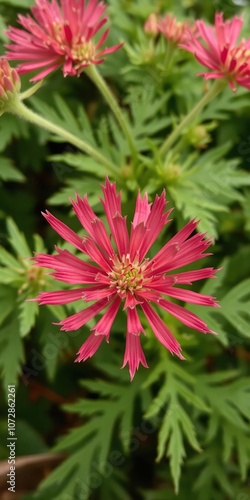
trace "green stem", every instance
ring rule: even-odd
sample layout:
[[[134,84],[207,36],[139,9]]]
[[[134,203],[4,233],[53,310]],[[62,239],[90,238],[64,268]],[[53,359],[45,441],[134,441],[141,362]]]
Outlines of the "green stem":
[[[184,118],[179,124],[167,138],[164,142],[160,149],[160,154],[164,156],[179,137],[185,128],[187,128],[199,114],[204,107],[228,84],[223,80],[217,80],[210,89],[201,99],[196,105]]]
[[[72,134],[63,128],[53,123],[37,114],[33,111],[28,108],[18,99],[13,100],[11,106],[7,107],[9,112],[18,116],[21,118],[26,120],[45,129],[62,138],[67,142],[71,144],[90,156],[99,162],[107,168],[107,173],[111,175],[118,180],[119,176],[119,171],[117,167],[110,161],[100,153],[94,148],[84,141],[77,137]]]
[[[137,153],[135,145],[133,136],[129,127],[126,119],[124,115],[115,98],[110,90],[107,85],[105,81],[94,65],[91,65],[85,69],[85,72],[97,87],[105,99],[116,118],[127,140],[133,158],[135,161],[137,157]]]

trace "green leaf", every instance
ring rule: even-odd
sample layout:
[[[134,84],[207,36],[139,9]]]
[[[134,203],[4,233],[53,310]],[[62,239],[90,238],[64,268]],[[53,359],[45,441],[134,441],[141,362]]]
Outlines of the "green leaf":
[[[28,125],[24,121],[20,119],[16,116],[9,114],[5,114],[1,116],[0,129],[0,151],[4,151],[8,144],[10,144],[13,138],[22,138],[20,137],[27,138],[28,136]]]
[[[247,432],[249,429],[245,419],[249,419],[250,411],[250,395],[249,388],[250,378],[245,378],[221,383],[217,382],[211,378],[210,380],[210,375],[201,374],[198,378],[195,387],[195,391],[208,402],[214,414],[219,416],[220,419],[228,424],[230,424],[237,428],[243,432]]]
[[[197,398],[194,389],[196,382],[195,378],[177,364],[165,358],[158,364],[149,376],[145,385],[148,386],[152,384],[157,380],[161,380],[161,384],[157,395],[153,400],[146,412],[145,418],[151,418],[159,424],[160,428],[158,436],[158,453],[157,460],[160,460],[165,455],[170,458],[170,467],[176,493],[178,493],[181,470],[182,463],[186,454],[184,444],[184,435],[195,451],[200,451],[200,446],[197,439],[194,423],[190,417],[190,410],[188,413],[183,404],[183,399],[190,407],[194,407],[203,412],[210,412],[203,396]]]
[[[0,286],[0,301],[1,305],[0,314],[0,326],[15,307],[16,295],[15,291],[12,288],[8,287],[4,287]]]
[[[33,1],[31,0],[1,0],[1,2],[7,4],[7,5],[11,5],[15,7],[24,8],[29,8],[33,3]]]
[[[24,236],[19,230],[15,222],[11,218],[7,218],[7,227],[9,235],[9,240],[12,246],[18,257],[25,258],[29,258],[33,255],[28,245]]]
[[[180,477],[181,471],[181,467],[184,458],[186,454],[184,449],[182,433],[179,421],[176,419],[176,415],[173,413],[167,413],[163,422],[159,435],[158,460],[163,456],[167,440],[169,440],[167,455],[170,459],[170,464],[171,474],[174,480],[175,490],[176,494],[178,494]]]
[[[20,263],[15,257],[2,247],[0,247],[0,263],[7,267],[12,269],[13,270],[19,270],[20,268]]]
[[[19,305],[19,313],[20,329],[20,333],[21,337],[24,337],[28,335],[33,326],[34,326],[36,317],[39,311],[39,307],[37,302],[28,302],[24,300]]]
[[[250,319],[250,279],[246,279],[237,285],[231,290],[227,293],[221,301],[221,305],[225,318],[235,327],[236,331],[241,333],[243,336],[250,337],[249,323]]]
[[[245,481],[247,477],[247,474],[250,463],[250,435],[247,435],[234,426],[225,422],[222,427],[223,437],[223,444],[224,448],[223,457],[225,463],[230,463],[235,447],[236,451],[238,457],[241,475],[242,481]]]
[[[0,157],[0,179],[4,181],[8,181],[23,182],[25,181],[25,176],[19,171],[15,168],[12,161],[8,158],[1,156]]]
[[[186,219],[196,218],[200,219],[199,229],[202,231],[214,236],[218,236],[216,224],[220,212],[227,211],[230,203],[243,200],[243,195],[235,188],[240,188],[250,184],[250,176],[238,168],[239,160],[235,159],[226,160],[224,157],[231,145],[227,143],[221,146],[211,149],[198,157],[195,162],[193,154],[183,161],[179,168],[180,172],[176,179],[169,184],[168,188],[176,206],[182,213]],[[168,171],[166,166],[165,176],[168,180],[168,174],[169,176]]]
[[[229,343],[227,333],[224,324],[224,308],[220,308],[216,309],[211,307],[202,307],[192,304],[187,304],[187,309],[195,313],[208,325],[210,329],[218,333],[218,339],[223,345],[227,346]],[[215,279],[207,280],[203,287],[201,288],[200,293],[208,295],[220,297],[218,294],[223,284],[228,269],[229,261],[230,260],[226,259],[218,266],[221,268]]]
[[[17,378],[21,371],[21,366],[24,361],[24,351],[22,342],[20,337],[17,318],[14,316],[11,322],[5,327],[0,329],[0,350],[1,354],[0,359],[0,367],[1,375],[3,382],[3,386],[6,393],[7,393],[7,385],[15,385],[17,382]]]
[[[128,383],[122,383],[94,380],[81,381],[81,385],[89,389],[91,392],[98,393],[98,386],[102,397],[97,400],[83,398],[74,404],[63,406],[68,412],[77,413],[90,419],[82,425],[72,430],[65,437],[61,438],[55,449],[72,451],[70,455],[41,485],[42,489],[49,487],[56,482],[58,483],[58,489],[63,488],[63,492],[70,492],[74,493],[78,477],[87,477],[93,469],[93,465],[95,462],[95,469],[101,476],[105,471],[105,467],[111,464],[111,460],[110,449],[112,451],[111,445],[115,427],[119,422],[120,426],[119,436],[125,451],[129,451],[130,438],[132,430],[133,410],[135,401],[140,395],[142,379],[139,374],[134,384]],[[64,478],[68,475],[67,487],[65,491],[63,485]],[[112,400],[106,397],[112,395]],[[80,458],[84,455],[84,461]],[[88,491],[83,494],[88,495]]]

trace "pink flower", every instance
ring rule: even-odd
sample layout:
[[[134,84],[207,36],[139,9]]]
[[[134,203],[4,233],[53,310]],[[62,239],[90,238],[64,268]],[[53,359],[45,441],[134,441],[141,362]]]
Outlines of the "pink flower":
[[[140,364],[147,368],[147,364],[140,342],[140,333],[144,334],[139,313],[143,312],[157,339],[172,353],[183,359],[180,346],[166,325],[154,309],[154,304],[163,309],[189,327],[204,333],[213,333],[204,322],[191,312],[171,300],[173,299],[208,306],[218,306],[214,297],[205,295],[176,286],[190,284],[195,281],[213,277],[216,271],[212,268],[207,268],[189,271],[175,272],[180,268],[205,257],[210,254],[204,253],[211,243],[202,233],[193,234],[199,222],[192,220],[168,241],[152,259],[146,257],[149,250],[158,237],[162,229],[170,222],[169,215],[172,210],[165,211],[166,204],[165,192],[155,198],[154,203],[148,203],[147,193],[142,197],[138,193],[130,234],[127,228],[126,217],[122,216],[121,207],[121,194],[116,192],[116,185],[107,180],[102,188],[104,196],[102,202],[111,234],[111,239],[103,222],[92,210],[85,195],[83,199],[77,195],[76,201],[71,200],[75,214],[88,234],[82,238],[50,213],[43,214],[53,229],[64,239],[89,258],[87,262],[76,256],[67,250],[61,250],[56,246],[56,255],[38,254],[33,258],[37,265],[55,270],[50,274],[57,280],[81,287],[76,289],[47,292],[42,292],[36,300],[41,304],[65,304],[79,300],[93,304],[59,322],[63,331],[77,330],[102,311],[107,309],[92,329],[92,332],[80,349],[76,361],[81,361],[93,356],[103,341],[109,342],[111,328],[120,307],[127,314],[126,345],[123,366],[128,363],[131,380]]]
[[[24,74],[36,70],[42,70],[30,81],[36,81],[43,78],[53,71],[62,66],[64,76],[79,76],[84,68],[92,64],[99,64],[103,62],[104,56],[113,52],[120,48],[122,44],[106,48],[101,48],[108,36],[109,28],[103,32],[98,42],[94,42],[94,37],[107,22],[108,18],[102,16],[106,10],[104,3],[97,0],[74,0],[51,0],[36,0],[36,7],[30,8],[34,18],[18,14],[19,24],[25,29],[18,29],[10,26],[6,34],[14,43],[7,46],[8,50],[7,57],[12,60],[26,61],[17,67],[20,74]]]
[[[167,13],[164,17],[159,19],[158,22],[158,30],[164,35],[167,40],[175,44],[182,42],[185,40],[186,34],[188,27],[188,22],[178,22],[175,16],[171,15]]]
[[[231,20],[224,21],[222,13],[215,13],[215,27],[207,26],[204,21],[200,20],[195,22],[196,32],[189,31],[188,37],[180,46],[188,51],[193,53],[196,59],[204,66],[210,70],[210,72],[203,72],[198,74],[204,76],[206,80],[211,79],[223,78],[227,79],[232,90],[236,90],[236,83],[246,88],[250,89],[250,39],[241,41],[239,45],[235,45],[241,30],[243,22],[240,18],[236,16]]]

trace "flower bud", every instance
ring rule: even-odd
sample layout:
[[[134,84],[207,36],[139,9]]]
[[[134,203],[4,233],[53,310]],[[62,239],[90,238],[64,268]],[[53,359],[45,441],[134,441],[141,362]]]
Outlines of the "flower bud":
[[[21,87],[21,83],[20,78],[16,70],[10,66],[8,60],[0,57],[0,115],[6,110],[2,108],[4,108],[9,101],[11,101],[15,94],[19,92]]]
[[[155,13],[151,13],[144,25],[144,31],[149,35],[155,36],[157,35],[159,31],[158,26],[158,22],[157,17]]]

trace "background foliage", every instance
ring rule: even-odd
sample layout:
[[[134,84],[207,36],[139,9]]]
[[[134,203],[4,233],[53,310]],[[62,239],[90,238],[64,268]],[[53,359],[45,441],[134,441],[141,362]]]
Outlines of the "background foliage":
[[[23,493],[22,499],[90,500],[111,498],[140,500],[187,499],[187,494],[198,500],[250,499],[249,467],[250,455],[249,417],[250,413],[249,341],[250,279],[250,134],[250,92],[240,87],[234,95],[228,88],[208,105],[171,151],[163,164],[158,153],[159,145],[181,116],[191,109],[204,90],[204,81],[196,75],[199,66],[189,54],[177,50],[170,65],[166,59],[166,42],[162,39],[153,51],[148,37],[143,33],[143,24],[152,10],[152,1],[108,0],[112,27],[110,42],[125,41],[124,48],[107,59],[100,69],[129,117],[140,158],[140,165],[136,172],[128,161],[128,147],[101,97],[86,76],[64,79],[59,71],[49,77],[37,94],[28,100],[31,107],[102,151],[114,163],[121,174],[118,184],[123,190],[124,213],[131,215],[138,187],[153,197],[165,188],[171,205],[175,207],[173,224],[161,237],[164,242],[185,222],[194,217],[201,219],[199,229],[215,237],[214,256],[206,260],[207,265],[222,267],[217,279],[208,281],[201,292],[217,296],[222,306],[220,310],[190,306],[219,336],[205,336],[181,325],[166,313],[163,318],[183,346],[186,362],[173,358],[154,341],[146,324],[147,335],[144,345],[150,370],[139,369],[132,384],[126,370],[120,370],[124,345],[124,321],[122,315],[117,318],[111,343],[84,364],[74,364],[75,354],[90,330],[91,322],[79,332],[62,334],[52,323],[77,310],[75,305],[41,307],[25,300],[36,296],[39,290],[53,288],[52,279],[37,272],[29,258],[34,251],[53,251],[56,237],[39,213],[46,207],[76,230],[80,229],[69,211],[69,196],[87,193],[92,207],[101,214],[102,208],[98,197],[106,172],[104,167],[48,133],[7,114],[0,119],[0,367],[2,380],[0,430],[6,436],[6,387],[14,382],[17,387],[17,456],[61,452],[60,465],[51,472],[50,461],[42,482],[36,491]],[[180,19],[202,17],[211,22],[216,9],[224,12],[227,18],[241,11],[245,21],[244,36],[249,39],[250,6],[245,2],[243,7],[231,1],[202,2],[160,0],[154,3],[156,12],[173,11]],[[26,12],[32,0],[0,0],[0,39],[2,44],[7,41],[3,31],[8,24],[14,24],[18,12]],[[0,449],[0,456],[3,460],[8,456],[4,437]],[[23,89],[28,86],[28,77],[22,79]]]

